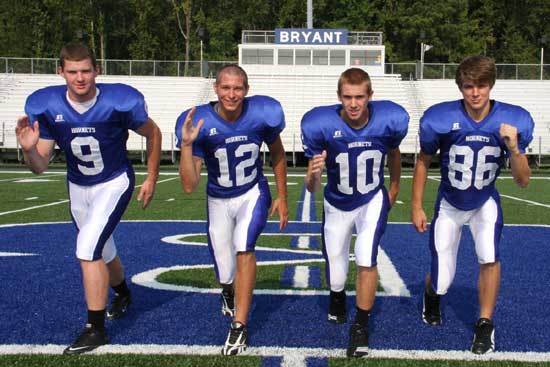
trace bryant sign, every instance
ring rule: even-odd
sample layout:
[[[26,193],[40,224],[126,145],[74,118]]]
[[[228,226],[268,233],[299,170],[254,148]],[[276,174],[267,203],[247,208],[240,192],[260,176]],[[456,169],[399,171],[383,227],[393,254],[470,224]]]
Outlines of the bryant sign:
[[[275,29],[275,43],[278,44],[341,44],[343,45],[347,44],[348,31],[344,29],[282,29]]]

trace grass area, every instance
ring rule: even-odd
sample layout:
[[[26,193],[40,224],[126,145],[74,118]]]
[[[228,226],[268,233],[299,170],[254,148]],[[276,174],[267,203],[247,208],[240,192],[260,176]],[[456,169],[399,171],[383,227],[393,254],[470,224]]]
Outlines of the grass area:
[[[29,366],[52,367],[93,367],[97,366],[102,367],[108,366],[117,367],[149,367],[153,366],[174,367],[194,367],[198,366],[205,367],[260,367],[262,358],[250,356],[240,356],[236,358],[225,358],[221,356],[198,356],[176,355],[154,355],[122,354],[110,355],[87,355],[75,356],[53,355],[0,355],[0,366],[20,366],[25,367]]]
[[[70,221],[65,175],[47,175],[36,176],[24,169],[14,173],[0,173],[0,224]],[[55,355],[0,355],[0,366],[30,366],[34,367],[63,366],[225,366],[262,366],[261,357],[246,357],[224,358],[215,356],[166,355],[90,355],[79,357],[70,357]],[[206,220],[206,197],[205,193],[206,177],[202,177],[201,182],[195,193],[188,195],[183,193],[175,168],[163,168],[162,172],[168,174],[160,176],[153,201],[145,211],[136,200],[139,187],[135,189],[132,201],[123,219],[128,220]],[[527,189],[519,189],[510,178],[497,181],[497,187],[503,196],[502,201],[505,223],[550,225],[550,186],[547,180],[532,179]],[[512,361],[432,361],[381,359],[368,359],[369,366],[427,366],[465,366],[469,367],[490,366],[541,366],[549,363],[524,363]],[[170,278],[163,281],[200,287],[218,287],[212,269],[195,269],[180,272],[166,273],[162,275]],[[391,210],[389,220],[393,222],[409,222],[412,179],[404,177],[401,182],[401,191],[398,199],[403,203],[397,203]],[[259,267],[257,288],[281,288],[280,280],[284,265]],[[291,221],[296,219],[303,183],[303,177],[288,177],[289,191],[288,201]],[[424,207],[429,220],[433,215],[433,208],[439,182],[430,179],[426,185]],[[284,248],[290,243],[290,236],[261,236],[257,246]],[[352,360],[340,358],[331,358],[328,366],[354,366],[365,365],[366,360]],[[320,221],[322,217],[322,191],[315,194],[316,220]],[[352,262],[346,286],[350,290],[354,289],[355,267]],[[321,267],[322,287],[326,287],[324,279],[324,262],[308,263],[304,265]],[[206,242],[205,236],[197,236],[186,240]],[[140,185],[146,176],[136,175],[136,185]],[[40,182],[21,182],[21,179],[40,179]],[[530,204],[524,200],[540,203],[546,206]],[[533,176],[547,176],[548,171]],[[437,176],[438,172],[434,170],[429,174]],[[411,175],[411,171],[405,171],[403,175]],[[271,169],[266,167],[265,172],[270,173]],[[305,173],[304,169],[293,172]],[[275,194],[275,185],[270,188]],[[32,207],[38,207],[31,210],[24,210]],[[56,170],[63,171],[62,166]],[[279,220],[275,217],[270,220]]]
[[[163,355],[115,354],[101,355],[64,356],[60,355],[0,355],[0,366],[9,366],[72,367],[103,367],[107,366],[126,367],[148,367],[152,366],[175,367],[193,367],[197,366],[206,367],[262,367],[262,357],[248,356],[235,356],[231,357],[213,356]],[[460,361],[426,360],[381,359],[373,358],[363,359],[329,358],[328,367],[350,367],[367,365],[373,367],[506,367],[540,367],[549,365],[544,362],[539,363],[510,361]]]
[[[295,236],[288,235],[284,235],[262,234],[259,238],[256,245],[258,247],[280,248],[284,248],[289,249],[291,241]],[[180,238],[181,241],[194,242],[203,243],[207,243],[207,235],[197,235],[195,236],[188,236]],[[321,246],[321,235],[317,236],[308,236],[316,238],[318,244]],[[302,249],[308,251],[320,251],[320,247],[319,249]]]
[[[216,280],[213,270],[209,269],[194,269],[174,270],[161,273],[156,279],[159,282],[168,284],[189,286],[201,288],[219,288],[219,284]],[[260,265],[257,269],[256,289],[297,289],[292,287],[282,285],[281,280],[284,269],[287,265]],[[320,268],[321,278],[321,288],[305,288],[303,289],[325,290],[328,288],[326,283],[325,272],[325,261],[296,263],[290,266],[297,266],[301,265]],[[351,262],[345,287],[347,291],[355,291],[356,266],[355,263]],[[379,284],[378,290],[383,291]]]
[[[206,197],[205,193],[206,177],[202,177],[201,181],[196,191],[189,195],[183,192],[176,172],[169,170],[166,175],[161,175],[157,184],[155,196],[147,209],[143,210],[136,198],[139,191],[139,186],[134,191],[134,196],[123,218],[125,220],[206,220]],[[0,173],[0,190],[1,194],[0,213],[59,202],[67,199],[66,179],[63,175],[47,175],[36,176],[22,169],[19,173]],[[520,199],[516,200],[502,196],[502,201],[505,223],[524,224],[550,224],[549,207],[533,205],[521,200],[528,200],[549,205],[550,187],[547,180],[533,179],[527,188],[519,189],[511,179],[499,179],[496,184],[501,194]],[[11,213],[0,216],[0,224],[30,222],[61,221],[70,221],[68,201],[60,204],[42,207],[38,209]],[[389,222],[410,222],[410,200],[413,180],[409,177],[402,177],[398,201],[390,211]],[[296,220],[303,182],[303,177],[288,177],[288,199],[290,220]],[[424,210],[431,221],[439,183],[435,180],[428,180],[424,197]],[[321,189],[315,196],[316,220],[320,221],[322,217],[323,194]],[[136,178],[136,186],[140,185],[146,176],[138,174]],[[20,182],[20,180],[29,178],[42,180],[38,182]],[[272,195],[276,195],[275,185],[270,185]],[[431,171],[430,175],[437,175],[438,171]],[[276,215],[269,220],[279,220]],[[266,168],[265,172],[270,172],[270,168]],[[410,176],[410,172],[403,174]]]

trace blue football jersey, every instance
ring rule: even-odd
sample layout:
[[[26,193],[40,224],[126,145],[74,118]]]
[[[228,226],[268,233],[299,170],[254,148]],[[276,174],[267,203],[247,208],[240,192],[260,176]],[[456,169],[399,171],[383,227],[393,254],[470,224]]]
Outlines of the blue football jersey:
[[[198,106],[195,111],[193,122],[195,126],[200,119],[204,119],[204,123],[193,145],[193,155],[202,158],[206,164],[208,175],[207,194],[213,197],[224,198],[236,197],[245,193],[261,179],[265,179],[262,170],[262,161],[260,155],[260,148],[263,142],[269,145],[273,144],[285,126],[284,114],[280,103],[274,99],[266,96],[253,96],[244,98],[242,115],[233,124],[224,120],[214,110],[214,102]],[[181,128],[190,109],[178,116],[175,129],[177,140],[177,146],[181,148]]]
[[[39,121],[40,138],[54,140],[61,149],[65,152],[67,161],[67,176],[69,181],[81,185],[92,185],[107,181],[132,168],[127,156],[126,143],[128,136],[128,129],[136,130],[146,122],[148,118],[143,95],[132,87],[122,84],[97,84],[100,93],[94,106],[83,114],[77,113],[69,103],[66,96],[67,89],[65,85],[47,87],[36,91],[27,98],[25,106],[25,111],[32,123]]]
[[[505,144],[499,133],[501,123],[505,123],[515,126],[518,132],[518,142],[519,150],[523,153],[531,141],[534,125],[533,119],[526,110],[518,106],[494,101],[490,112],[481,122],[476,122],[470,118],[462,104],[462,100],[439,103],[426,110],[420,121],[420,128],[419,132],[421,148],[426,154],[433,155],[440,149],[440,161],[441,183],[439,187],[440,193],[451,205],[462,210],[471,210],[480,207],[495,191],[495,181],[499,174],[507,153]]]
[[[303,116],[301,124],[303,146],[306,157],[310,158],[326,149],[327,155],[325,163],[328,181],[324,191],[325,199],[332,205],[341,210],[349,211],[367,203],[378,191],[384,184],[384,167],[385,157],[389,150],[397,148],[407,133],[409,118],[408,113],[399,105],[390,101],[371,101],[368,105],[370,115],[368,124],[359,130],[351,127],[340,117],[341,105],[324,106],[312,109]]]

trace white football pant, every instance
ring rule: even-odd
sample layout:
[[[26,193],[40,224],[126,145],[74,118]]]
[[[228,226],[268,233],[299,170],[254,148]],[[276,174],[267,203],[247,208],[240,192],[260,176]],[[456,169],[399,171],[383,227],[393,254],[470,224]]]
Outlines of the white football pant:
[[[116,249],[112,234],[116,226],[119,222],[131,198],[134,186],[134,176],[125,172],[109,181],[90,186],[78,185],[68,181],[71,215],[78,231],[76,249],[76,258],[83,260],[94,261],[102,258],[107,263],[111,262],[116,256]]]
[[[475,245],[475,250],[479,264],[493,263],[499,259],[499,247],[500,237],[503,225],[502,212],[498,196],[489,198],[480,208],[466,211],[455,208],[442,198],[436,202],[436,209],[430,230],[430,249],[432,254],[431,275],[432,287],[437,294],[442,295],[446,294],[455,276],[457,257],[463,224],[468,223]]]
[[[357,234],[355,245],[355,261],[358,266],[367,267],[372,267],[377,265],[378,246],[386,226],[388,213],[390,208],[388,195],[385,189],[380,189],[367,204],[350,211],[345,211],[335,208],[325,198],[324,203],[324,215],[322,229],[323,252],[326,262],[326,278],[331,290],[338,293],[344,289],[349,267],[349,255],[352,232],[355,226]]]
[[[267,181],[260,181],[247,192],[237,197],[231,198],[217,198],[208,196],[207,200],[208,218],[208,243],[213,256],[216,275],[220,284],[229,284],[233,283],[236,266],[236,253],[241,252],[254,251],[256,241],[266,225],[271,199]]]

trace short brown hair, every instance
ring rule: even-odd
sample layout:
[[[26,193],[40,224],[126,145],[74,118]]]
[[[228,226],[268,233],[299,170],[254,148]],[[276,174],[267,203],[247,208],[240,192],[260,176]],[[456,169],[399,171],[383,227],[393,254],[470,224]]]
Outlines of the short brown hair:
[[[236,64],[229,64],[222,67],[222,68],[218,70],[215,83],[218,84],[220,83],[222,74],[227,73],[231,75],[237,75],[241,77],[242,78],[245,89],[248,90],[249,88],[248,82],[248,78],[247,74],[243,68]]]
[[[338,81],[338,88],[337,92],[339,96],[341,93],[342,85],[347,84],[355,85],[359,85],[366,82],[367,84],[367,94],[371,94],[372,90],[372,86],[370,77],[368,73],[362,69],[358,68],[349,68],[342,73]]]
[[[73,42],[67,44],[61,49],[60,54],[60,62],[61,68],[64,68],[65,60],[74,61],[80,61],[90,59],[91,63],[95,69],[97,66],[97,62],[95,56],[88,46],[80,43]]]
[[[485,56],[471,56],[462,61],[457,69],[455,79],[456,84],[461,87],[465,80],[472,81],[475,85],[484,84],[488,84],[491,88],[494,86],[496,79],[496,66],[493,60]]]

